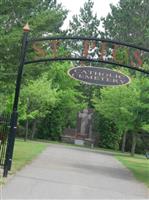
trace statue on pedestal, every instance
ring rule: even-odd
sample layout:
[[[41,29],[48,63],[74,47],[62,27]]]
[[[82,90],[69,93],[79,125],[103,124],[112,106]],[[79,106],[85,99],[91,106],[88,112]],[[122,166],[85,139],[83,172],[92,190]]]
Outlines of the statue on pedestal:
[[[93,111],[90,109],[84,109],[83,111],[78,113],[77,128],[77,135],[87,138],[91,138],[92,127],[91,123]]]

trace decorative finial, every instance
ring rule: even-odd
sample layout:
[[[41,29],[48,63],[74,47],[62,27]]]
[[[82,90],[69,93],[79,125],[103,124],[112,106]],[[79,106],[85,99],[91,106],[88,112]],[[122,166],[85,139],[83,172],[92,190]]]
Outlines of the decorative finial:
[[[28,23],[28,21],[24,27],[23,28],[24,33],[25,32],[29,32],[30,30],[30,28]]]

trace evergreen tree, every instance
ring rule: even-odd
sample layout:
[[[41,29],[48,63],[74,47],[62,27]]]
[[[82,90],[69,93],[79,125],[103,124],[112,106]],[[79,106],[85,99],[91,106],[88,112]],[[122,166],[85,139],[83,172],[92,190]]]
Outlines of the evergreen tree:
[[[149,12],[149,4],[148,0],[120,0],[118,4],[116,6],[111,4],[111,13],[108,14],[106,18],[103,19],[103,23],[105,30],[105,37],[106,37],[117,40],[123,41],[142,46],[147,47],[149,46],[149,22],[148,18]]]
[[[70,23],[69,34],[74,36],[78,36],[95,37],[99,37],[100,35],[99,27],[100,23],[100,21],[97,17],[97,14],[94,14],[93,11],[94,2],[91,0],[89,0],[85,2],[83,8],[80,8],[80,12],[79,15],[75,15],[72,17],[72,21],[70,21]]]
[[[72,36],[80,36],[91,37],[95,37],[99,38],[100,36],[100,31],[99,29],[100,21],[97,16],[97,14],[94,14],[93,10],[94,4],[95,3],[91,0],[87,0],[84,4],[82,8],[80,8],[80,11],[78,15],[74,15],[72,18],[72,20],[69,25],[70,25],[69,29],[68,34]],[[94,90],[95,87],[84,84],[81,84],[78,88],[78,90],[82,92],[86,98],[86,102],[87,102],[89,108],[93,107],[92,106],[91,98],[92,98]],[[76,45],[75,46],[75,51],[77,48],[77,52],[74,52],[74,54],[82,55],[83,51],[82,46],[84,46],[84,44],[82,45],[81,46],[79,42],[77,44],[77,42],[74,44],[73,43],[71,44],[72,50],[73,53],[73,45]],[[85,65],[90,65],[90,63],[86,62],[83,63]],[[82,66],[82,62],[81,62],[77,64]],[[94,65],[96,65],[95,62]]]
[[[63,22],[66,17],[67,11],[62,8],[62,6],[57,4],[55,0],[23,0],[19,1],[17,0],[9,1],[11,0],[0,1],[0,11],[1,9],[0,22],[1,26],[0,33],[0,52],[1,56],[0,61],[0,81],[1,87],[0,89],[3,93],[5,90],[10,88],[10,92],[14,91],[14,82],[16,78],[17,69],[19,63],[21,38],[23,33],[22,29],[28,20],[31,29],[30,33],[30,37],[34,35],[34,37],[38,36],[42,36],[44,34],[55,34],[60,33],[60,27],[62,26]],[[37,69],[36,73],[32,73],[33,77],[37,72],[41,73],[41,66],[36,68]],[[30,66],[31,70],[35,67]]]

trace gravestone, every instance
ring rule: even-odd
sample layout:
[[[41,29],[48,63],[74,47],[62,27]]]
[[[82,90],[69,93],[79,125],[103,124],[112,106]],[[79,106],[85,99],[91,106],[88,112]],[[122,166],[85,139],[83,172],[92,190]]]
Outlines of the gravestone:
[[[91,109],[85,109],[81,111],[77,114],[77,125],[76,129],[68,128],[67,127],[64,131],[64,133],[61,137],[62,141],[65,142],[69,143],[73,143],[77,145],[81,145],[92,146],[92,145],[94,142],[92,136],[92,120],[93,110]]]
[[[92,118],[93,110],[91,109],[84,109],[84,110],[79,112],[78,114],[77,123],[77,133],[78,137],[80,137],[82,139],[87,138],[91,138],[92,134]]]

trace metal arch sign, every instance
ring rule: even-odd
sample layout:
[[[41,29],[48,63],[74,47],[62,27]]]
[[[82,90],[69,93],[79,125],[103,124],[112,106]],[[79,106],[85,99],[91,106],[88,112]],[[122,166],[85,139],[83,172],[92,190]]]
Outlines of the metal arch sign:
[[[82,67],[78,66],[80,67],[75,67],[68,70],[68,74],[73,78],[80,81],[85,83],[88,84],[92,85],[107,86],[114,86],[125,85],[130,83],[130,78],[127,76],[119,72],[106,68],[97,67],[85,66]]]
[[[20,59],[17,76],[13,106],[11,117],[10,128],[10,134],[8,135],[8,139],[6,152],[5,159],[3,176],[7,177],[8,172],[11,168],[12,163],[13,153],[16,131],[18,115],[18,106],[20,90],[21,83],[24,65],[35,63],[58,61],[70,60],[71,61],[81,61],[98,62],[118,66],[129,68],[134,70],[139,71],[145,74],[149,74],[149,67],[146,68],[144,64],[149,62],[148,57],[149,49],[116,41],[108,40],[104,39],[81,37],[49,37],[33,39],[28,38],[28,36],[30,29],[27,23],[23,29],[24,33],[22,40],[22,45]],[[83,69],[79,68],[69,71],[70,75],[77,79],[85,82],[90,84],[113,85],[120,85],[129,83],[130,79],[124,75],[118,72],[109,71],[109,69],[98,68],[98,70],[91,68],[83,67]],[[78,71],[81,72],[81,76],[79,78],[77,77]],[[90,76],[88,77],[84,74],[88,74],[89,72]],[[62,51],[65,54],[61,54]]]
[[[121,67],[128,68],[133,70],[142,72],[149,75],[149,65],[146,65],[146,63],[149,63],[149,49],[126,43],[112,40],[104,39],[93,38],[83,37],[71,37],[65,36],[67,37],[49,37],[33,39],[28,39],[27,43],[26,56],[24,64],[58,61],[68,61],[66,60],[75,61],[79,61],[84,62],[88,61],[94,63],[92,62],[97,62],[111,65]]]

